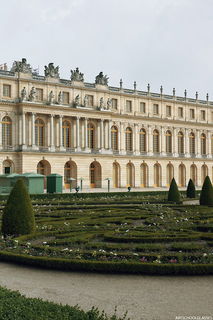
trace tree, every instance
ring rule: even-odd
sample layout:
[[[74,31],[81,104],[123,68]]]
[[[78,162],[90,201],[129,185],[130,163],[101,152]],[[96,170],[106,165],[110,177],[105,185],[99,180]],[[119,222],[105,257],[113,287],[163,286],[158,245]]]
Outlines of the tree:
[[[173,178],[171,182],[168,194],[168,201],[174,202],[176,203],[180,203],[181,201],[180,195],[175,179]]]
[[[187,190],[186,192],[187,198],[195,198],[196,196],[196,192],[194,183],[192,179],[190,179],[188,183]]]
[[[5,207],[3,211],[2,224],[2,232],[5,237],[11,235],[16,236],[31,233],[35,231],[35,219],[33,210],[31,200],[25,185],[23,179],[19,179],[15,184],[10,194],[7,202]]]
[[[213,187],[211,182],[209,176],[206,176],[206,177],[203,184],[200,196],[200,205],[213,205]]]

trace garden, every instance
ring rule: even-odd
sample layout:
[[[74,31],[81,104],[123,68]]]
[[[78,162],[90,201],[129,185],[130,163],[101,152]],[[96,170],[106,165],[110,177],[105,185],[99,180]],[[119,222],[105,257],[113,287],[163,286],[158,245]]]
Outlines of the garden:
[[[186,196],[185,192],[181,193],[181,203],[176,203],[167,201],[167,192],[128,192],[124,193],[70,194],[35,195],[31,197],[35,218],[35,228],[31,234],[2,237],[0,244],[0,260],[62,270],[71,270],[113,273],[151,274],[182,274],[186,275],[201,274],[213,274],[213,206],[187,205],[182,201]],[[7,199],[1,196],[0,201],[1,216]]]

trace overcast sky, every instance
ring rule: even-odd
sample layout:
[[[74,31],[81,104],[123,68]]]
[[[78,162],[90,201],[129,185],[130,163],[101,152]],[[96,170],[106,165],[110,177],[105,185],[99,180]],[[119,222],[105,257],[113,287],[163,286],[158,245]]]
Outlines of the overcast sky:
[[[119,81],[122,77],[124,87],[133,88],[133,82],[137,80],[138,90],[145,90],[149,82],[151,86],[151,91],[159,92],[160,85],[163,85],[164,93],[170,94],[175,86],[177,94],[182,96],[186,87],[189,96],[194,97],[197,90],[200,98],[204,100],[208,91],[211,101],[213,98],[213,0],[207,0],[18,0],[1,1],[1,16],[0,20],[1,38],[0,64],[6,62],[11,66],[13,60],[19,60],[24,56],[35,69],[39,66],[40,74],[43,74],[44,66],[50,62],[60,66],[60,77],[70,79],[70,70],[78,66],[85,75],[85,81],[94,82],[95,76],[101,71],[108,75],[110,85],[119,86]]]

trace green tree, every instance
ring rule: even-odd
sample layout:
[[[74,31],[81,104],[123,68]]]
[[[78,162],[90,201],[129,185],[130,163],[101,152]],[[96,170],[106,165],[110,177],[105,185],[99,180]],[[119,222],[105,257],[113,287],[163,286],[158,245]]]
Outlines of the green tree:
[[[10,194],[7,202],[5,207],[3,211],[2,224],[2,232],[5,237],[11,235],[16,236],[31,233],[35,231],[35,219],[33,210],[31,200],[23,180],[19,179],[15,184]]]
[[[209,176],[206,176],[206,177],[203,184],[200,196],[200,205],[213,205],[213,187],[211,182]]]
[[[188,183],[186,194],[187,194],[187,198],[195,198],[196,196],[196,192],[194,183],[192,179],[190,179]]]
[[[180,203],[181,201],[180,193],[179,192],[175,179],[173,178],[171,182],[168,194],[168,201],[174,202],[176,203]]]

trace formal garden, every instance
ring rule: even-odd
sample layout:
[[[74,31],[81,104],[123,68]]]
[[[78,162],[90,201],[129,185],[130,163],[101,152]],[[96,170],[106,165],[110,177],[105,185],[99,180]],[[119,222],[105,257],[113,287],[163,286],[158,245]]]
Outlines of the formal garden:
[[[25,196],[20,198],[20,192],[24,184],[18,186],[10,195],[10,202],[4,195],[0,199],[0,207],[4,215],[2,226],[3,235],[0,244],[0,261],[9,261],[52,269],[116,273],[149,274],[171,274],[178,275],[209,274],[213,273],[213,202],[211,181],[207,179],[210,186],[206,192],[204,197],[200,196],[200,192],[195,193],[192,185],[187,192],[179,193],[175,181],[171,183],[170,192],[138,192],[77,194],[45,194],[31,196],[31,202],[26,190],[21,192]],[[184,203],[186,196],[200,198],[200,202],[206,205],[188,205]]]

